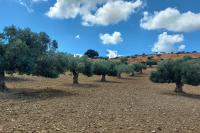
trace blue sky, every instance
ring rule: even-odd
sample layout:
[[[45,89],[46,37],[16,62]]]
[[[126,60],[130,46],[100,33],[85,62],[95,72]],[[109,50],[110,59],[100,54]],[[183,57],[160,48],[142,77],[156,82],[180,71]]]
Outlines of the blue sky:
[[[98,0],[76,0],[78,1],[70,0],[0,0],[0,30],[2,31],[5,26],[8,26],[13,24],[19,27],[28,27],[37,32],[43,31],[50,35],[51,39],[56,39],[59,43],[59,50],[65,52],[75,54],[83,54],[88,49],[94,49],[98,51],[101,56],[106,56],[108,49],[115,57],[116,53],[120,55],[130,55],[146,53],[161,52],[168,52],[181,50],[188,51],[200,51],[199,37],[200,33],[200,1],[196,0],[126,0],[99,0],[99,3],[94,2]],[[55,5],[60,3],[60,7]]]

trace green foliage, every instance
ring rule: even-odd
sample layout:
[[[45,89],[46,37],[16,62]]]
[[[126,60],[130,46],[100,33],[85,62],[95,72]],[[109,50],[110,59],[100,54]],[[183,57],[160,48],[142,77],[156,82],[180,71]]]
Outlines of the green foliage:
[[[5,68],[7,72],[12,73],[17,72],[21,73],[25,73],[29,74],[33,71],[34,67],[34,60],[31,56],[31,51],[25,43],[23,43],[19,38],[18,40],[14,40],[16,41],[12,43],[14,44],[9,44],[6,46],[6,50],[4,55],[5,61]]]
[[[153,59],[147,59],[146,64],[149,65],[150,68],[152,65],[157,65],[157,61]]]
[[[117,71],[119,77],[122,73],[131,73],[132,72],[130,66],[125,64],[121,64],[117,65]]]
[[[183,77],[182,81],[187,84],[194,85],[199,85],[200,83],[200,60],[196,59],[197,60],[189,60],[184,63],[183,69],[182,71]]]
[[[64,73],[66,72],[68,64],[68,60],[65,55],[61,54],[46,54],[42,56],[37,60],[34,74],[37,75],[39,75],[51,78],[56,78],[60,75],[58,74]]]
[[[133,68],[135,72],[138,72],[142,73],[142,70],[145,69],[146,69],[146,65],[142,63],[137,63],[133,64],[132,68],[133,66],[132,70]]]
[[[124,64],[128,64],[128,58],[126,57],[121,57],[120,60],[120,62]]]
[[[62,66],[63,64],[57,63],[62,61],[63,60],[60,56],[58,57],[54,57],[55,54],[53,54],[55,50],[57,49],[58,45],[56,41],[54,40],[52,41],[48,35],[44,32],[37,33],[33,32],[28,28],[20,29],[22,28],[17,28],[14,26],[7,26],[9,27],[5,27],[3,33],[0,33],[0,42],[2,43],[0,47],[0,51],[4,51],[5,52],[1,52],[0,59],[0,63],[2,71],[5,71],[12,74],[13,73],[17,72],[20,74],[34,74],[36,71],[38,75],[40,72],[42,76],[53,77],[57,77],[54,73],[55,64],[51,62],[55,61],[58,65],[60,65],[58,72],[63,73]],[[52,74],[48,74],[46,73],[50,73],[48,69],[49,69],[52,68]],[[53,53],[52,54],[51,57],[49,57],[49,52]],[[41,70],[38,69],[40,68]]]
[[[98,52],[94,50],[90,49],[86,51],[84,55],[88,56],[90,58],[94,58],[99,56]]]
[[[99,75],[106,75],[113,76],[117,76],[117,69],[116,64],[117,66],[116,62],[108,61],[104,60],[100,60],[102,61],[94,62],[94,72],[93,70],[94,74]]]
[[[73,72],[80,73],[81,73],[88,76],[92,76],[92,73],[93,69],[91,60],[86,57],[87,56],[80,57],[68,56],[69,64],[68,68],[73,74]]]
[[[178,85],[188,84],[193,85],[199,85],[200,83],[200,61],[197,59],[185,58],[181,58],[183,59],[169,60],[165,60],[158,64],[160,65],[157,66],[157,70],[151,73],[150,78],[151,81],[159,83],[175,83]]]

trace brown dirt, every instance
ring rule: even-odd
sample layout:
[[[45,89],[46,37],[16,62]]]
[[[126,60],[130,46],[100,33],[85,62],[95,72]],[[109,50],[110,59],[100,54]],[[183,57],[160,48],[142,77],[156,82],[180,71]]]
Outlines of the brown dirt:
[[[110,77],[108,78],[109,82],[103,83],[99,82],[100,78],[98,75],[91,78],[87,78],[83,76],[80,77],[81,85],[71,86],[72,79],[68,74],[57,79],[50,79],[38,77],[24,76],[15,76],[7,78],[7,86],[13,89],[7,94],[0,93],[0,132],[14,132],[18,133],[23,132],[30,132],[53,133],[57,132],[62,133],[74,132],[97,133],[130,133],[147,133],[151,132],[166,133],[180,132],[181,133],[196,133],[200,132],[200,86],[196,87],[185,85],[184,88],[187,93],[188,94],[180,95],[173,94],[174,84],[157,84],[151,83],[148,79],[148,75],[151,70],[149,68],[144,74],[133,77],[124,76],[124,79],[119,79]]]
[[[148,58],[150,56],[154,57],[152,58],[156,60],[165,59],[172,59],[181,58],[187,56],[189,56],[193,58],[198,58],[200,57],[200,53],[185,53],[183,54],[161,54],[160,56],[158,55],[152,55],[138,56],[135,58],[130,57],[128,60],[129,64],[130,63],[145,62]]]

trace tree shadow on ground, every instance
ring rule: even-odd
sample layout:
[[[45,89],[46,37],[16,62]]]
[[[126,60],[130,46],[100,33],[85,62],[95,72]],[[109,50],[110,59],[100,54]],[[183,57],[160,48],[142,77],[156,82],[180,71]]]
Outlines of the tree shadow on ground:
[[[117,79],[126,80],[137,80],[133,78],[135,77],[131,76],[129,77],[122,77]]]
[[[21,89],[8,89],[10,90],[6,93],[4,93],[4,96],[0,98],[0,99],[9,100],[9,99],[16,100],[32,100],[30,101],[44,100],[54,98],[62,97],[73,96],[77,96],[78,94],[78,93],[62,91],[63,90],[58,90],[50,88],[42,89],[28,89],[25,88]]]
[[[188,97],[186,98],[196,99],[200,100],[200,94],[195,94],[187,93],[183,93],[169,92],[163,92],[160,94],[166,95],[175,96]]]
[[[112,81],[108,80],[103,82],[99,80],[95,80],[94,82],[101,83],[121,83],[123,82],[116,81]]]
[[[5,81],[8,82],[18,82],[31,81],[35,81],[32,79],[27,79],[18,77],[14,77],[10,76],[9,77],[5,77]]]
[[[96,84],[93,84],[81,83],[79,84],[64,84],[64,86],[66,86],[74,88],[97,88],[100,86]]]

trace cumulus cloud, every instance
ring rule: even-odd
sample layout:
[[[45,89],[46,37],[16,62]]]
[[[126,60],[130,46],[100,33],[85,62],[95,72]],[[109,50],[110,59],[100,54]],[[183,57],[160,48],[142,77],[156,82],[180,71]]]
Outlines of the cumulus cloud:
[[[18,3],[26,8],[29,13],[35,12],[33,11],[35,10],[31,7],[35,4],[41,2],[46,2],[49,0],[17,0]]]
[[[186,47],[187,46],[183,44],[178,47],[178,51],[183,51]]]
[[[158,41],[155,43],[153,49],[152,47],[152,52],[156,52],[161,53],[159,52],[164,52],[168,53],[176,51],[176,49],[175,44],[183,42],[184,38],[185,37],[181,34],[170,35],[169,36],[167,32],[164,32],[158,36]],[[183,46],[179,46],[182,47],[183,49]]]
[[[82,20],[82,24],[86,26],[98,25],[102,25],[104,26],[118,23],[122,21],[126,21],[133,12],[142,5],[142,1],[140,0],[134,1],[136,2],[131,1],[121,0],[57,0],[54,6],[50,7],[49,11],[45,14],[49,17],[52,18],[68,19],[72,18],[76,18],[77,16],[81,16]]]
[[[200,13],[194,13],[190,11],[184,13],[180,13],[180,11],[174,8],[168,8],[166,9],[158,12],[154,12],[154,14],[149,14],[148,12],[144,12],[144,15],[140,22],[140,26],[145,29],[150,30],[161,29],[165,29],[169,31],[180,32],[189,32],[193,31],[200,30]]]
[[[109,58],[110,59],[115,58],[119,56],[118,53],[118,51],[112,50],[107,50],[107,55]]]
[[[135,2],[125,1],[120,0],[116,1],[110,1],[108,2],[100,8],[97,9],[95,14],[92,14],[90,13],[83,16],[83,25],[89,26],[92,25],[102,25],[107,26],[107,25],[119,23],[121,21],[126,21],[129,17],[135,10],[137,8],[141,6],[142,4],[143,3],[139,0],[138,0]]]
[[[100,34],[99,37],[102,41],[103,44],[111,44],[115,45],[123,41],[122,36],[121,38],[121,33],[119,32],[115,32],[112,34],[107,34],[109,33],[104,34]]]

